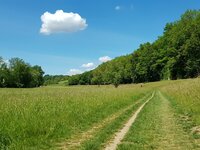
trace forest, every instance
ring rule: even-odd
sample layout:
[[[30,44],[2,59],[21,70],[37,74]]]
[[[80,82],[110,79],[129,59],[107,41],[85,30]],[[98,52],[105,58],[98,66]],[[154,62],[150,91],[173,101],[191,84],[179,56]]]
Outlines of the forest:
[[[92,71],[86,72],[82,74],[71,76],[68,81],[69,85],[74,85],[81,84],[79,85],[93,84],[97,85],[106,84],[113,84],[117,87],[119,84],[134,83],[150,82],[164,80],[174,80],[179,79],[192,78],[196,77],[200,75],[200,10],[188,10],[181,16],[180,20],[171,23],[167,23],[164,29],[163,35],[158,37],[156,41],[152,43],[145,43],[140,45],[140,47],[131,54],[124,56],[118,57],[108,62],[102,64]]]

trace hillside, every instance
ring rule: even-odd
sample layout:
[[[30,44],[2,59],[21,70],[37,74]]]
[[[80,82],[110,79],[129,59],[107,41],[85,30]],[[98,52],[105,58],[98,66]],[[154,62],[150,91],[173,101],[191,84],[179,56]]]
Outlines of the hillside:
[[[116,87],[118,84],[131,83],[136,83],[156,81],[170,79],[174,80],[179,79],[191,78],[199,76],[200,72],[200,10],[188,10],[181,16],[180,20],[176,21],[172,23],[167,23],[164,29],[163,35],[159,37],[155,42],[142,44],[141,43],[140,47],[131,54],[130,55],[118,57],[108,62],[102,64],[95,69],[91,71],[78,75],[71,76],[69,79],[69,85],[86,84],[114,84]]]

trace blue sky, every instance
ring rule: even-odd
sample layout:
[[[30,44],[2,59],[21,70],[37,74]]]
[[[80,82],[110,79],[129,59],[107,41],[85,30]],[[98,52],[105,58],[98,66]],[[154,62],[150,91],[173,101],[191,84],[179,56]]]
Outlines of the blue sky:
[[[139,47],[139,45],[145,42],[152,42],[160,35],[162,35],[163,29],[166,23],[174,21],[180,18],[180,15],[184,13],[187,9],[200,9],[200,0],[194,0],[130,0],[59,0],[0,0],[0,56],[7,60],[13,57],[19,57],[30,63],[32,65],[41,65],[46,74],[71,74],[91,69],[102,62],[121,55],[129,54]],[[65,15],[71,13],[80,15],[79,22],[71,19],[72,23],[71,25],[69,19],[63,22],[63,27],[58,21],[50,22],[51,26],[47,28],[50,32],[47,34],[42,33],[40,30],[45,22],[42,22],[41,17],[45,12],[49,12],[47,16],[55,15],[57,10],[62,10]],[[78,24],[75,32],[70,32],[77,22]],[[70,30],[64,29],[67,25]],[[100,56],[103,58],[99,60]]]

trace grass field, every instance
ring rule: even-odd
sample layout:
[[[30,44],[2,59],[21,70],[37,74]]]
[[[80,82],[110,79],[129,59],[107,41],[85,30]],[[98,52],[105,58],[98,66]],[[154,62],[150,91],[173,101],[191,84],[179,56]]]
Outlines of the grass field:
[[[126,136],[118,147],[119,150],[144,149],[151,149],[182,150],[187,150],[200,149],[200,101],[200,79],[191,79],[187,80],[172,81],[158,88],[156,94],[154,98],[143,110],[136,121],[132,126],[130,130]]]
[[[179,82],[176,82],[162,87],[161,90],[171,103],[172,107],[175,109],[176,113],[177,119],[184,129],[187,132],[195,138],[195,142],[200,146],[200,78],[196,79],[191,79]]]
[[[150,86],[144,87],[142,91],[140,85],[135,86],[133,85],[126,85],[118,88],[117,89],[112,86],[102,86],[99,88],[95,86],[60,87],[49,87],[30,89],[0,89],[0,133],[1,147],[7,147],[17,149],[36,148],[36,149],[52,147],[56,143],[60,141],[70,139],[71,136],[87,130],[94,124],[100,122],[107,117],[119,111],[133,103],[152,90],[148,87]]]
[[[125,139],[122,142],[118,149],[122,150],[133,149],[145,149],[149,150],[150,149],[165,149],[170,150],[174,149],[179,150],[183,150],[194,149],[195,147],[192,140],[183,130],[181,126],[177,123],[177,119],[175,117],[172,109],[171,109],[169,101],[164,98],[160,93],[161,92],[156,92],[156,94],[154,98],[144,109],[135,123],[131,128]]]
[[[54,86],[31,89],[0,89],[0,149],[67,149],[102,149],[112,138],[117,130],[123,127],[124,123],[130,118],[132,114],[146,99],[154,91],[156,91],[154,98],[147,104],[138,117],[123,141],[117,149],[128,149],[132,148],[137,149],[164,149],[163,145],[168,144],[167,148],[192,149],[198,148],[199,140],[200,110],[200,79],[190,79],[188,80],[166,81],[144,84],[141,88],[141,84],[133,85],[122,85],[117,88],[110,86],[74,86],[70,87],[58,86]]]

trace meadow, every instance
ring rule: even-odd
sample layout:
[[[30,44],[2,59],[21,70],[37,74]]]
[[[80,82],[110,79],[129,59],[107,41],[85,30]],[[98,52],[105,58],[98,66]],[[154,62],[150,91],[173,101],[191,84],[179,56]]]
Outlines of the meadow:
[[[167,143],[167,139],[172,139],[172,131],[176,132],[175,137],[184,137],[180,139],[178,138],[172,146],[177,146],[187,148],[198,148],[199,140],[199,134],[198,127],[200,124],[200,78],[196,79],[171,81],[165,81],[141,84],[120,85],[117,89],[110,85],[99,86],[55,86],[27,89],[0,89],[0,149],[67,149],[103,149],[113,137],[115,132],[118,131],[131,116],[134,111],[150,96],[153,91],[156,91],[155,96],[145,107],[118,148],[121,149],[128,149],[132,148],[141,149],[156,149],[163,148],[162,146]],[[173,122],[167,125],[166,122]],[[166,143],[162,144],[163,139]],[[162,135],[168,135],[167,138]],[[152,141],[152,136],[155,139]]]
[[[183,126],[184,130],[194,138],[196,142],[200,145],[200,78],[196,78],[198,79],[192,79],[184,80],[179,82],[175,82],[166,86],[162,86],[161,90],[171,103],[172,107],[176,110],[177,119]]]
[[[184,80],[170,81],[166,84],[161,86],[156,90],[156,94],[154,98],[149,102],[140,114],[137,120],[132,126],[130,130],[126,136],[118,147],[119,150],[144,149],[150,150],[148,149],[179,150],[187,150],[200,149],[200,78],[196,79],[190,79]]]
[[[0,89],[0,136],[1,148],[20,149],[28,149],[26,148],[40,149],[52,147],[57,143],[71,138],[72,136],[89,129],[96,123],[100,123],[104,119],[114,113],[118,112],[136,101],[151,91],[151,88],[145,86],[142,91],[140,85],[126,85],[115,88],[112,86],[84,86],[64,87],[60,86],[52,87],[47,87],[28,89]]]

